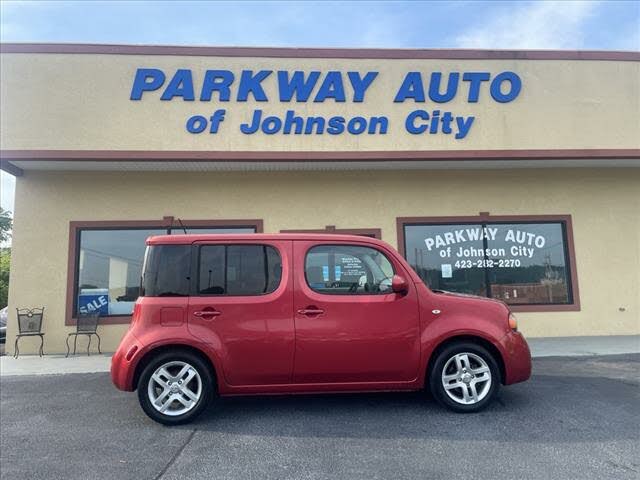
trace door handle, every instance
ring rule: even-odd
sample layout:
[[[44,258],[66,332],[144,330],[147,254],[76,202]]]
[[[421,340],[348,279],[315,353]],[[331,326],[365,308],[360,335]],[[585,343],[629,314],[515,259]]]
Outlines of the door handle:
[[[316,308],[304,308],[306,309],[301,309],[297,311],[298,314],[311,316],[309,315],[319,315],[324,313],[324,310]]]
[[[203,311],[197,311],[193,312],[193,315],[197,317],[206,318],[210,317],[211,318],[221,315],[221,312],[216,310],[205,310]]]

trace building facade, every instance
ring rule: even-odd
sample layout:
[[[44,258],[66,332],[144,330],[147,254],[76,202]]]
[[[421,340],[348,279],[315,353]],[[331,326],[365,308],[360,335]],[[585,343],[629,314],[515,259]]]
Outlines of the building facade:
[[[12,252],[7,349],[11,353],[16,332],[15,307],[44,307],[45,352],[64,352],[66,337],[82,313],[100,310],[103,350],[113,351],[127,326],[138,291],[146,236],[162,233],[323,231],[375,236],[395,245],[431,288],[499,298],[511,305],[526,336],[624,335],[640,333],[640,53],[627,52],[384,50],[349,50],[3,44],[1,54],[1,168],[17,177]],[[40,342],[21,339],[21,352],[35,352]],[[326,268],[325,281],[339,280],[340,267]]]

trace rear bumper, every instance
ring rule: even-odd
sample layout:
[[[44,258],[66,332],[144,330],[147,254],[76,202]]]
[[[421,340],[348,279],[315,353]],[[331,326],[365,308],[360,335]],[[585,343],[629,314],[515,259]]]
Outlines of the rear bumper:
[[[129,329],[123,338],[118,348],[112,358],[110,372],[113,384],[119,389],[125,391],[132,391],[135,389],[134,380],[135,369],[144,347]]]
[[[528,380],[531,376],[532,366],[531,355],[529,347],[523,335],[519,332],[512,332],[507,333],[500,342],[505,354],[504,362],[505,366],[505,379],[504,384],[508,385]]]

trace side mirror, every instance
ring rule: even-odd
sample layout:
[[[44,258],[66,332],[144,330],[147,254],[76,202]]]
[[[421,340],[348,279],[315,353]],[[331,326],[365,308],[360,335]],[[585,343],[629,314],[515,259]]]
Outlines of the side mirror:
[[[407,294],[409,289],[408,284],[404,277],[395,274],[392,278],[391,288],[393,292],[404,295]]]

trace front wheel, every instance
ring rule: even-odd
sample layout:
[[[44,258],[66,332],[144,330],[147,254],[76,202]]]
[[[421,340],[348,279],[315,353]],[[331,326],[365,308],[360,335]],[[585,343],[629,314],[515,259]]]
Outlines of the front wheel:
[[[168,351],[160,354],[148,363],[141,374],[137,389],[139,401],[142,408],[149,417],[158,422],[167,425],[175,425],[190,422],[204,410],[213,398],[214,391],[212,375],[207,365],[198,356],[186,351]]]
[[[473,343],[460,342],[448,346],[437,355],[430,373],[429,381],[431,392],[439,403],[456,412],[467,413],[480,411],[489,404],[499,388],[500,381],[499,370],[495,359],[485,348]]]

